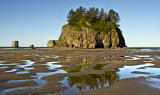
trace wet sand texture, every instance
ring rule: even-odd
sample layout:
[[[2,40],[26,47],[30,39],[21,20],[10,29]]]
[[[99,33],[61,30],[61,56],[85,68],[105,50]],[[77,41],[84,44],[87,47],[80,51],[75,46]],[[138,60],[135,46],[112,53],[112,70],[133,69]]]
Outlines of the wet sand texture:
[[[153,84],[147,80],[154,78],[159,78],[159,76],[153,76],[153,73],[160,68],[159,61],[160,63],[160,53],[156,52],[145,52],[137,50],[135,51],[131,50],[117,49],[114,50],[110,49],[72,49],[57,48],[53,49],[36,49],[32,50],[28,49],[0,49],[0,94],[7,95],[24,95],[51,94],[63,94],[70,95],[74,94],[87,95],[106,95],[106,93],[109,95],[160,95],[160,89],[152,87],[147,84]],[[123,66],[130,66],[136,67],[131,74],[134,75],[138,75],[138,77],[130,77],[126,79],[121,77],[121,71],[118,70],[124,69]],[[154,68],[153,72],[148,72],[142,70],[149,70],[151,69]],[[138,74],[142,74],[143,77],[139,77]],[[24,88],[20,90],[18,87]]]

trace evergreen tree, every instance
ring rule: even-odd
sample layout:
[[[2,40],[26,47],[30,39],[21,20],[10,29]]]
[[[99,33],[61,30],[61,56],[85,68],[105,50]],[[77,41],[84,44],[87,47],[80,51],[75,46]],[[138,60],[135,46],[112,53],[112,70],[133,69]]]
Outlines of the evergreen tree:
[[[120,20],[119,14],[112,9],[111,9],[108,14],[108,21],[110,21],[116,24],[118,24]]]
[[[100,13],[99,20],[100,20],[104,21],[105,19],[105,13],[103,8],[102,8]]]
[[[96,19],[95,12],[95,8],[93,7],[91,8],[90,8],[89,12],[90,10],[90,17],[89,20],[90,18],[90,23],[93,25],[94,24]]]
[[[106,13],[102,7],[101,11],[98,10],[100,9],[93,7],[89,8],[89,10],[87,10],[84,8],[80,6],[80,7],[75,10],[77,11],[75,11],[72,9],[70,10],[68,16],[67,14],[68,24],[80,30],[82,30],[82,27],[91,27],[97,31],[110,32],[113,30],[114,30],[119,26],[118,24],[120,20],[119,14],[112,9],[108,12],[108,15],[107,12]]]
[[[67,20],[70,25],[75,25],[76,24],[75,13],[72,8],[69,12],[68,16],[67,14],[67,19],[69,20]]]
[[[89,22],[90,22],[91,16],[90,15],[90,11],[87,11],[85,14],[85,20]]]
[[[99,20],[99,10],[100,9],[96,8],[95,13],[95,19],[98,20]]]
[[[76,19],[78,20],[84,17],[85,11],[83,7],[82,9],[81,5],[76,11],[75,13],[76,15]]]
[[[105,22],[109,21],[108,20],[108,18],[107,11],[104,15]]]

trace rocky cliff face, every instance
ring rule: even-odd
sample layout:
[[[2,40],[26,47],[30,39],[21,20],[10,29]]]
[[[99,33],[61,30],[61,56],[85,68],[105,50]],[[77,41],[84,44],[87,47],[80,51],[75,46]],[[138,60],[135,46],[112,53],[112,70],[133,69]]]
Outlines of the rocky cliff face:
[[[69,25],[64,25],[66,26],[63,26],[61,34],[56,44],[57,47],[62,47],[79,48],[113,48],[122,47],[126,47],[124,38],[122,34],[119,29],[115,30],[111,30],[111,31],[107,33],[101,32],[97,32],[93,30],[90,28],[82,28],[82,31],[78,31]]]

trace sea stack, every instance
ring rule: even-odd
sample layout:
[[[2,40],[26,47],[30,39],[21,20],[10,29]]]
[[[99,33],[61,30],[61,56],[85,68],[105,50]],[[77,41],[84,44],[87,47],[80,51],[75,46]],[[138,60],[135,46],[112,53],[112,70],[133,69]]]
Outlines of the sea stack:
[[[125,40],[119,27],[120,25],[119,26],[120,19],[119,14],[112,9],[109,10],[109,12],[105,12],[102,8],[100,12],[99,9],[93,7],[88,10],[85,9],[87,8],[84,8],[80,6],[80,7],[75,10],[71,9],[68,14],[67,17],[68,24],[67,24],[62,27],[62,31],[60,36],[55,46],[58,47],[80,48],[121,48],[126,47]],[[104,14],[107,13],[109,14]]]
[[[19,47],[19,42],[17,41],[13,41],[12,43],[12,47],[16,48]]]
[[[126,47],[125,40],[120,29],[113,29],[109,32],[105,33],[106,32],[98,32],[94,30],[91,28],[87,28],[83,27],[82,30],[78,31],[78,30],[69,25],[65,25],[62,27],[62,31],[60,36],[56,44],[57,47],[61,47],[78,48],[119,48]]]
[[[35,46],[33,44],[29,46],[32,48]]]
[[[47,47],[53,47],[56,43],[56,41],[54,40],[49,40],[47,44]]]

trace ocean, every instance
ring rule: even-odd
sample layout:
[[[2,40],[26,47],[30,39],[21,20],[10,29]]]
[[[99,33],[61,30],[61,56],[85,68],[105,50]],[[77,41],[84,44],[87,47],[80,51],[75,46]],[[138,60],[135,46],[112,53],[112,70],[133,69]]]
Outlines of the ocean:
[[[131,48],[136,49],[149,50],[160,50],[160,47],[128,47]],[[33,49],[30,47],[20,47],[16,48],[10,47],[0,47],[0,49]],[[33,47],[39,49],[51,48],[52,47]]]
[[[160,47],[136,47],[138,48],[146,50],[160,50]]]
[[[0,49],[32,49],[32,47],[20,47],[16,48],[12,47],[0,47]],[[51,48],[52,47],[33,47],[39,49]]]

